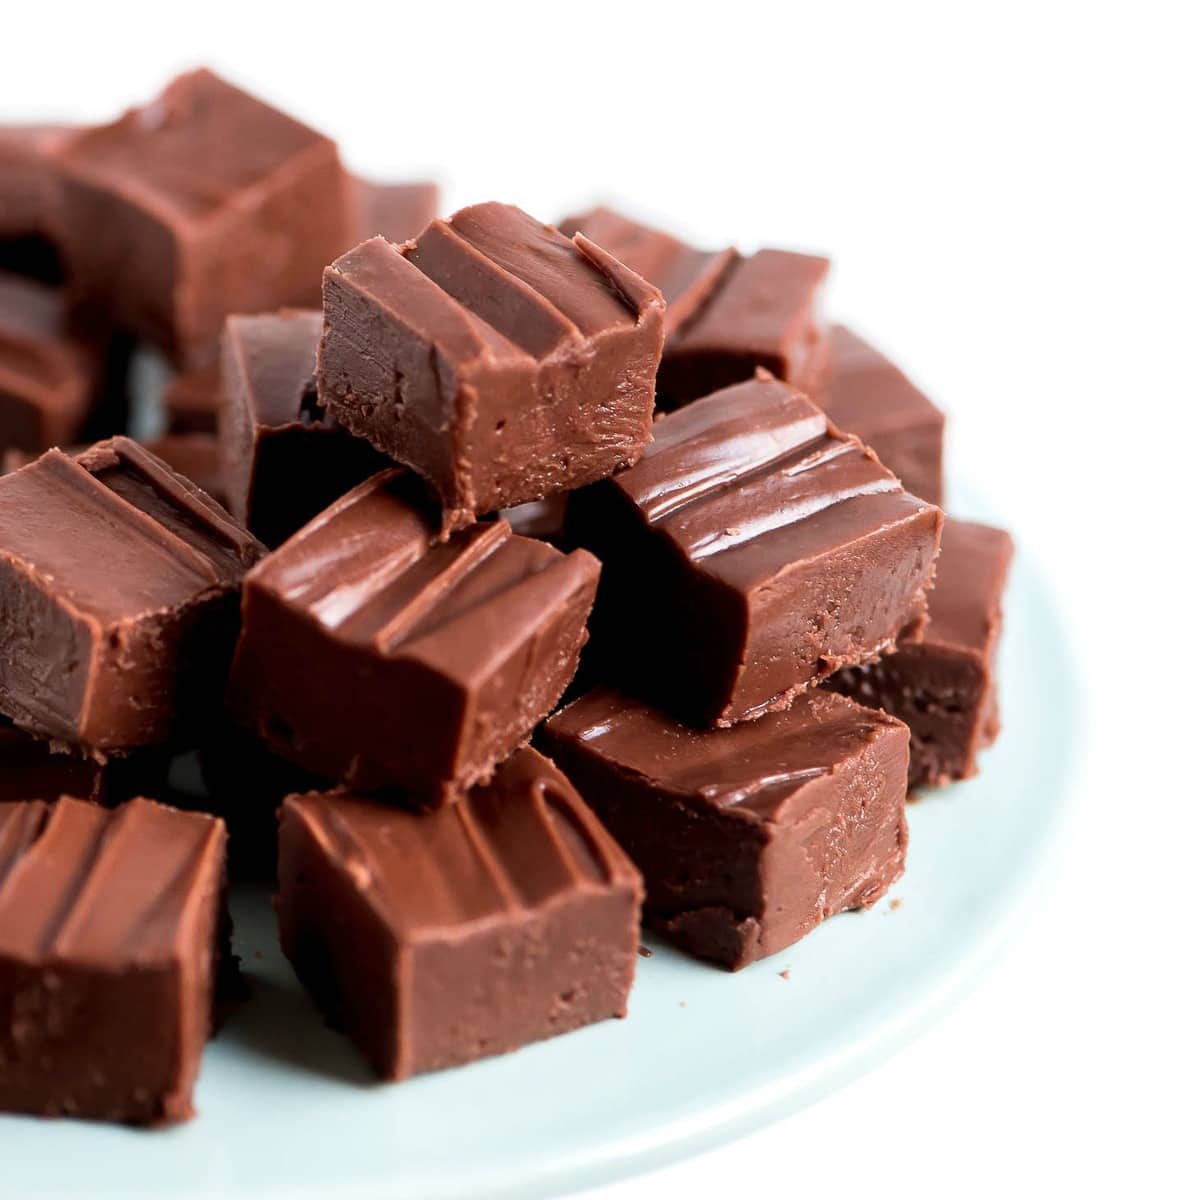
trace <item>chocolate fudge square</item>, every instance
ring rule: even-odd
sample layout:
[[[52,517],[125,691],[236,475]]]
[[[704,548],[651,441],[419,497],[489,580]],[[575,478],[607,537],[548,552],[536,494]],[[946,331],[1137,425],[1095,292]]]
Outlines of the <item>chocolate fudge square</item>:
[[[344,496],[246,575],[242,628],[227,693],[230,710],[274,752],[327,779],[339,779],[358,789],[389,790],[398,803],[430,807],[456,799],[524,741],[557,702],[575,672],[597,583],[600,565],[585,551],[565,555],[545,543],[513,535],[506,521],[479,523],[440,542],[437,525],[412,501],[411,477],[399,469],[376,476]]]
[[[659,408],[671,410],[718,389],[752,377],[759,367],[813,395],[824,387],[829,375],[829,344],[820,310],[821,293],[831,264],[826,258],[777,249],[764,249],[745,257],[731,248],[714,253],[698,250],[653,227],[642,225],[603,207],[568,219],[567,227],[588,236],[663,291],[667,303],[666,326],[668,335],[657,382]]]
[[[591,482],[637,460],[650,436],[655,377],[662,346],[662,299],[657,290],[586,239],[571,240],[512,206],[485,203],[432,223],[414,242],[398,247],[379,237],[362,243],[326,269],[324,283],[325,328],[318,359],[319,402],[343,425],[424,477],[442,503],[444,530],[466,527],[478,516]]]
[[[687,952],[734,970],[788,947],[834,913],[872,905],[903,871],[906,844],[907,731],[898,720],[820,690],[802,695],[789,710],[725,730],[696,731],[613,689],[596,689],[572,703],[545,723],[542,744],[642,872],[646,887],[645,920]]]
[[[100,366],[98,353],[71,333],[66,299],[61,289],[30,279],[0,273],[0,448],[39,452],[50,447],[79,440],[88,419],[97,388]]]
[[[0,479],[0,634],[6,649],[0,660],[0,712],[39,736],[79,748],[97,757],[166,741],[219,706],[220,690],[236,633],[237,605],[242,574],[262,554],[262,547],[214,501],[135,442],[123,437],[100,443],[74,457],[52,449],[30,465]]]
[[[638,465],[570,496],[567,540],[592,550],[604,564],[590,659],[604,679],[660,704],[675,716],[698,725],[727,725],[781,708],[844,665],[868,661],[890,650],[901,633],[920,627],[943,519],[939,509],[908,494],[868,448],[833,428],[818,407],[790,386],[761,373],[758,378],[715,393],[657,421],[653,442]]]
[[[138,798],[115,810],[67,797],[50,805],[40,801],[0,805],[0,1085],[0,1111],[145,1124],[184,1120],[192,1115],[192,1089],[212,1026],[217,973],[224,949],[223,896],[224,829],[220,821],[203,814],[181,812]]]
[[[943,497],[942,463],[945,416],[888,358],[848,328],[838,325],[831,330],[832,375],[827,389],[814,397],[839,428],[856,436],[872,448],[910,493],[941,506]]]
[[[281,811],[278,911],[282,946],[306,986],[382,1078],[395,1080],[505,1052],[606,1018],[624,1016],[636,960],[641,889],[637,872],[559,772],[536,752],[524,747],[501,765],[491,783],[476,789],[458,804],[428,815],[407,813],[346,792],[290,796]]]
[[[350,186],[334,142],[207,71],[201,69],[175,79],[157,99],[107,125],[82,130],[65,139],[54,156],[62,181],[62,218],[69,278],[85,305],[106,310],[124,328],[156,344],[188,366],[203,366],[216,361],[219,334],[226,314],[317,304],[321,270],[352,242]]]
[[[233,514],[267,545],[275,548],[349,489],[390,465],[392,461],[336,424],[316,403],[315,366],[322,325],[321,312],[292,310],[268,314],[230,316],[222,338],[222,400],[218,421],[223,472]]]
[[[910,787],[939,786],[977,774],[977,752],[992,743],[1000,730],[994,662],[1002,624],[1002,599],[1014,548],[1009,533],[986,525],[948,518],[945,524],[935,586],[929,598],[929,619],[921,643],[902,641],[894,653],[869,666],[839,672],[828,685],[866,705],[877,706],[903,720],[911,732]]]

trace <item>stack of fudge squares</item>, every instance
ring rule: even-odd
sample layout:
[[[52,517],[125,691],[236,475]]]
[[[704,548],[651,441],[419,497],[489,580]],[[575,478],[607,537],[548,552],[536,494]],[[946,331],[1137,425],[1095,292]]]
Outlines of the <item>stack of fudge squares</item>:
[[[432,185],[369,185],[346,172],[333,142],[204,70],[176,79],[156,101],[101,127],[0,128],[0,815],[0,1110],[148,1123],[186,1119],[204,1045],[237,981],[225,899],[228,870],[274,878],[281,946],[318,1005],[384,1079],[465,1063],[625,1012],[644,924],[690,955],[732,970],[782,950],[834,914],[873,905],[904,871],[908,791],[968,777],[999,728],[994,663],[1011,541],[1005,532],[942,514],[942,413],[880,352],[820,314],[827,259],[780,250],[705,252],[604,208],[546,226],[515,207],[484,202],[438,220]],[[147,344],[170,358],[176,372],[159,398],[166,432],[148,444],[129,436],[128,358]],[[196,754],[208,789],[200,800],[175,790],[179,757]]]

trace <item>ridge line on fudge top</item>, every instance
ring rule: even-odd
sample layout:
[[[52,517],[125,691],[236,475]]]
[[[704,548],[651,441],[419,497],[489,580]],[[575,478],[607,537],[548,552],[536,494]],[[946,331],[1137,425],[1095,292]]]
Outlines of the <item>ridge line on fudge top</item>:
[[[1013,539],[1006,530],[981,523],[947,517],[944,524],[936,580],[929,594],[928,613],[922,644],[987,650],[1000,634],[1001,599],[1014,551]]]
[[[812,518],[837,505],[874,495],[901,493],[899,481],[859,441],[830,427],[824,412],[798,390],[760,371],[755,378],[716,392],[656,421],[654,438],[640,462],[615,476],[613,482],[638,506],[648,524],[668,535],[696,563]]]
[[[598,687],[554,714],[546,724],[552,738],[574,739],[621,773],[665,793],[684,799],[694,796],[724,809],[742,812],[755,820],[776,820],[786,802],[808,784],[833,774],[837,763],[867,745],[887,729],[901,724],[895,718],[819,689],[802,694],[788,711],[769,713],[754,721],[740,722],[727,729],[699,730],[674,720],[649,705],[612,688]]]
[[[875,436],[905,428],[914,416],[944,421],[944,414],[898,365],[855,331],[842,324],[834,324],[829,329],[832,363],[831,380],[821,403],[834,421],[855,428],[870,429]],[[884,393],[887,401],[884,406],[879,402]]]
[[[73,458],[54,448],[26,466],[0,478],[0,544],[4,554],[22,559],[24,568],[45,585],[51,582],[64,603],[96,620],[119,622],[129,617],[131,600],[140,613],[170,609],[194,599],[199,593],[239,583],[243,569],[263,548],[200,491],[127,438],[116,438],[97,444]],[[47,512],[47,492],[61,501]]]
[[[419,652],[422,640],[463,620],[503,593],[517,601],[535,578],[556,589],[567,585],[570,577],[587,572],[590,555],[567,556],[544,543],[514,535],[505,520],[471,526],[441,542],[435,526],[405,496],[406,471],[393,469],[370,478],[322,513],[265,560],[249,576],[250,583],[268,588],[340,638],[390,654]]]
[[[297,154],[337,152],[333,140],[203,67],[177,76],[148,104],[131,107],[109,124],[86,127],[68,135],[48,153],[58,169],[87,183],[102,183],[153,212],[181,215],[189,219],[209,220],[242,203],[243,192],[293,165]],[[238,129],[237,155],[229,154],[229,128]],[[213,178],[214,169],[222,171],[222,178]]]
[[[488,354],[497,359],[543,360],[565,346],[577,352],[586,349],[587,340],[609,331],[637,325],[642,307],[661,301],[656,291],[596,246],[575,243],[512,206],[490,203],[461,210],[447,221],[435,220],[417,239],[397,247],[381,238],[369,239],[338,259],[327,271],[384,308],[457,361],[468,361]]]
[[[332,424],[332,418],[318,408],[315,419],[306,420],[304,397],[309,388],[315,393],[316,356],[323,325],[323,315],[320,310],[285,309],[275,312],[252,314],[231,314],[226,318],[223,336],[247,397],[250,420],[256,425],[279,429],[286,426]],[[230,359],[222,354],[222,386],[224,382],[224,365]],[[300,399],[299,412],[291,403]]]
[[[221,821],[207,814],[182,812],[145,799],[134,799],[114,810],[64,796],[50,807],[36,836],[29,839],[0,880],[0,952],[51,962],[59,958],[111,966],[112,960],[157,965],[178,954],[185,920],[201,914],[188,910],[205,900],[191,885],[225,838]]]
[[[637,875],[621,854],[612,851],[597,820],[552,762],[525,746],[499,766],[491,783],[475,787],[462,801],[431,813],[415,814],[346,792],[314,793],[289,797],[285,803],[326,851],[343,863],[356,888],[401,941],[418,941],[425,930],[435,933],[447,926],[481,925],[555,904],[583,889],[605,888],[619,882],[637,883]]]
[[[593,242],[602,246],[628,267],[659,288],[665,301],[664,330],[668,341],[702,309],[740,257],[734,246],[717,251],[705,251],[692,246],[662,229],[635,221],[606,206],[597,207],[566,218],[559,228],[567,235],[584,235]]]

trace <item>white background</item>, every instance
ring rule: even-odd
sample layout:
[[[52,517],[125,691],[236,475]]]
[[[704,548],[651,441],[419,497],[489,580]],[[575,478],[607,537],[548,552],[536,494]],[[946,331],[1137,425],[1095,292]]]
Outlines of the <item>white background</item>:
[[[1066,4],[576,5],[548,5],[120,5],[6,5],[0,27],[0,119],[101,118],[151,95],[177,68],[206,62],[340,138],[351,164],[382,178],[436,175],[450,207],[485,198],[509,199],[548,219],[604,197],[712,246],[774,244],[831,251],[837,263],[829,305],[888,348],[951,413],[951,471],[985,495],[1050,578],[1071,629],[1088,708],[1070,826],[1036,910],[992,973],[937,1030],[827,1101],[743,1141],[597,1194],[611,1200],[686,1195],[1197,1195],[1197,862],[1200,858],[1195,567],[1200,295],[1197,45],[1194,4]]]

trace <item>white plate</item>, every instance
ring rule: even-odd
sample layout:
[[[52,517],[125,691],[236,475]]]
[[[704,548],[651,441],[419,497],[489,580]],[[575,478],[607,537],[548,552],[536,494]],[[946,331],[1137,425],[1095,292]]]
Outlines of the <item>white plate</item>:
[[[373,1084],[345,1041],[322,1025],[276,949],[273,921],[263,895],[236,897],[237,946],[257,994],[208,1049],[198,1090],[199,1117],[183,1128],[147,1132],[80,1123],[0,1117],[0,1192],[6,1197],[179,1198],[216,1194],[256,1200],[274,1196],[367,1198],[536,1196],[589,1185],[685,1155],[810,1102],[876,1062],[931,1020],[991,953],[1027,891],[1061,814],[1073,738],[1072,676],[1049,599],[1026,563],[1018,557],[1010,591],[1001,672],[1004,731],[978,777],[910,805],[911,843],[907,874],[874,911],[837,917],[794,948],[733,976],[695,963],[652,941],[653,958],[641,961],[627,1021],[611,1021],[508,1056],[392,1086]]]

